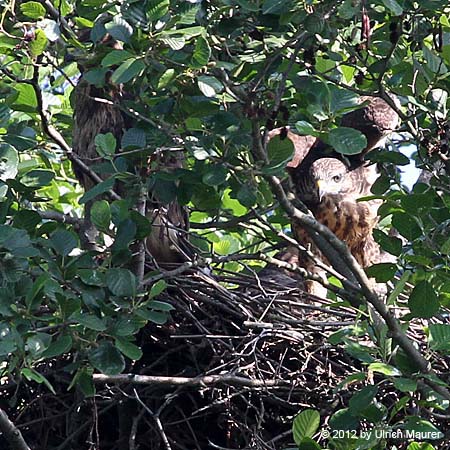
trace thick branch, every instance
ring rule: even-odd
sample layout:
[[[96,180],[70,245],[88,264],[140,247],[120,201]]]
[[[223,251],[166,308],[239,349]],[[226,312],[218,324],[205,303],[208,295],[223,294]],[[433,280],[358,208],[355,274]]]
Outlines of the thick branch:
[[[298,221],[309,232],[314,241],[314,235],[318,235],[328,243],[334,252],[329,253],[329,247],[323,247],[320,240],[314,242],[334,267],[342,273],[335,264],[346,266],[346,272],[351,272],[351,280],[356,279],[360,285],[365,298],[368,302],[384,320],[389,330],[391,336],[420,369],[421,373],[437,376],[432,369],[430,364],[403,331],[399,323],[381,299],[372,291],[368,277],[343,242],[338,239],[328,228],[319,223],[310,215],[304,213],[294,206],[287,196],[279,179],[275,176],[265,175],[266,179],[269,183],[280,204],[291,219]],[[266,150],[263,145],[258,123],[254,120],[253,127],[253,150],[258,159],[267,163],[268,159]],[[446,399],[450,399],[450,392],[442,386],[427,379],[424,381]]]
[[[78,218],[65,214],[55,211],[49,211],[35,210],[43,219],[52,220],[57,222],[71,224],[78,228],[84,223],[83,219]]]
[[[129,384],[149,385],[172,386],[201,387],[217,385],[226,385],[239,386],[253,388],[271,388],[292,387],[292,384],[284,380],[260,380],[252,379],[231,375],[214,375],[194,377],[195,378],[183,377],[149,376],[132,374],[108,375],[98,374],[93,374],[93,380],[97,383],[112,383],[116,384],[120,383]]]
[[[8,417],[6,413],[0,408],[0,429],[6,440],[9,444],[13,450],[31,450],[25,441],[20,431]]]

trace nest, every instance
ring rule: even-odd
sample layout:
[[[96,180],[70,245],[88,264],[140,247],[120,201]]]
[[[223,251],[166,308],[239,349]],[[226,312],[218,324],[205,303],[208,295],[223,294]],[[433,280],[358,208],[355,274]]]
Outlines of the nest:
[[[34,450],[75,448],[82,449],[204,449],[208,448],[263,449],[279,449],[293,442],[291,430],[293,418],[301,410],[314,407],[326,418],[347,402],[332,390],[341,381],[358,369],[358,363],[351,359],[342,348],[327,343],[328,335],[355,322],[355,314],[349,309],[332,309],[328,301],[312,298],[298,288],[296,280],[281,274],[277,281],[267,276],[222,273],[218,279],[198,273],[182,274],[169,280],[169,288],[160,298],[176,307],[169,322],[163,325],[148,324],[138,337],[143,353],[142,359],[128,365],[126,372],[140,375],[149,382],[131,383],[126,375],[123,383],[98,378],[96,396],[86,399],[75,390],[67,390],[72,376],[63,369],[70,361],[59,359],[41,369],[59,394],[54,396],[43,384],[4,390],[2,405]],[[7,400],[16,407],[7,407]]]

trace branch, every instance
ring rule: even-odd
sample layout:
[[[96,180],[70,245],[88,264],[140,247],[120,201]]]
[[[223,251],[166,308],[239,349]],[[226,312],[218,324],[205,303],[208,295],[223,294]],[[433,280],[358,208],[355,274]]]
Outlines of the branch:
[[[231,375],[213,375],[194,377],[193,378],[185,377],[151,376],[139,375],[130,373],[128,374],[113,375],[93,374],[93,381],[97,383],[130,384],[144,385],[175,386],[200,387],[219,385],[240,386],[252,388],[280,388],[285,387],[292,388],[292,383],[282,380],[262,380],[252,379]]]
[[[4,436],[6,440],[10,445],[13,450],[31,450],[25,441],[20,431],[8,417],[4,410],[0,409],[0,430]]]
[[[44,6],[51,17],[57,21],[60,25],[63,32],[66,37],[73,40],[78,41],[78,39],[76,35],[71,28],[64,17],[60,15],[60,13],[53,5],[50,0],[45,0],[41,2]]]
[[[280,181],[277,177],[270,175],[264,175],[270,185],[279,202],[290,218],[297,221],[304,227],[321,251],[334,267],[339,270],[335,265],[337,263],[345,266],[346,272],[351,274],[351,281],[356,280],[359,284],[366,300],[384,320],[389,330],[390,337],[394,338],[398,344],[420,369],[421,374],[432,375],[439,379],[436,373],[432,370],[431,365],[415,346],[402,329],[398,321],[390,312],[388,308],[380,298],[372,291],[370,282],[364,271],[355,259],[344,242],[340,241],[328,228],[318,222],[310,215],[302,212],[292,204],[288,198]],[[258,122],[253,120],[253,150],[259,161],[268,162],[267,152],[262,140]],[[444,387],[428,379],[423,380],[437,392],[445,398],[450,400],[450,392]],[[318,235],[322,240],[314,240]],[[324,241],[330,246],[323,246]]]
[[[65,214],[55,211],[50,211],[34,210],[39,214],[42,219],[52,220],[57,222],[70,224],[75,226],[77,228],[81,227],[84,223],[83,219],[78,218]]]

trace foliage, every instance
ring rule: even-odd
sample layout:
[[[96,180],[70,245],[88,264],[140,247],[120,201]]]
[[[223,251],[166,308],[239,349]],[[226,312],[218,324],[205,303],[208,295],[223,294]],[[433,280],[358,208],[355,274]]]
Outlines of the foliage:
[[[87,396],[94,395],[93,370],[109,375],[119,374],[143,353],[135,339],[140,331],[166,323],[173,307],[161,298],[168,285],[151,272],[152,282],[143,285],[130,267],[133,246],[151,233],[150,221],[136,211],[137,195],[132,188],[127,198],[113,201],[103,195],[119,180],[129,186],[143,186],[167,203],[175,199],[189,207],[194,242],[204,256],[224,256],[219,269],[245,273],[260,269],[265,263],[256,256],[246,265],[233,261],[231,255],[274,253],[274,246],[284,241],[279,232],[289,233],[289,218],[276,200],[266,177],[273,176],[286,180],[285,167],[293,148],[281,139],[269,144],[266,161],[253,154],[254,131],[289,125],[300,133],[318,136],[343,154],[357,154],[366,145],[362,134],[339,125],[342,115],[358,108],[357,98],[364,93],[394,93],[402,100],[402,135],[386,149],[373,152],[371,159],[383,165],[381,177],[374,187],[374,195],[385,201],[379,211],[386,229],[374,232],[377,241],[385,251],[397,257],[396,262],[371,268],[370,275],[389,285],[387,302],[401,318],[403,330],[420,334],[419,347],[438,373],[449,356],[447,313],[450,299],[449,257],[450,253],[450,202],[448,159],[450,131],[448,126],[450,51],[450,29],[448,1],[375,0],[367,3],[371,37],[360,34],[362,1],[211,0],[207,1],[132,0],[118,3],[98,0],[55,0],[47,2],[3,2],[0,34],[0,319],[2,375],[30,385],[43,384],[53,393],[52,381],[39,369],[56,358],[64,362],[61,370],[71,374],[70,389],[79,389]],[[343,346],[349,355],[363,366],[363,375],[335,388],[347,393],[347,408],[328,412],[327,422],[332,430],[367,430],[388,429],[438,430],[439,422],[429,419],[431,409],[446,409],[449,401],[426,384],[428,379],[443,385],[434,374],[421,373],[382,322],[370,320],[370,311],[363,305],[359,325],[343,328],[329,338],[330,344]],[[135,121],[119,143],[123,156],[115,157],[116,140],[111,133],[99,134],[94,141],[98,152],[113,168],[111,176],[84,194],[76,182],[65,143],[71,144],[74,88],[80,77],[100,89],[124,83],[123,111]],[[76,219],[83,216],[82,204],[94,199],[91,216],[106,246],[100,254],[80,250],[79,221],[61,220],[63,214]],[[409,191],[402,183],[397,169],[408,162],[398,148],[416,145],[415,164],[434,173],[430,182],[418,183]],[[169,173],[142,170],[156,150],[184,148],[187,166]],[[386,440],[369,433],[363,438],[348,434],[319,441],[330,448],[386,448]],[[311,410],[294,420],[294,439],[299,448],[320,448],[312,439],[317,427],[317,414]],[[386,407],[378,388],[390,383],[401,398],[395,406]],[[124,44],[122,50],[104,44],[105,33]],[[353,392],[348,385],[355,380],[359,385]],[[345,294],[339,305],[349,306]],[[408,448],[425,448],[411,442]]]

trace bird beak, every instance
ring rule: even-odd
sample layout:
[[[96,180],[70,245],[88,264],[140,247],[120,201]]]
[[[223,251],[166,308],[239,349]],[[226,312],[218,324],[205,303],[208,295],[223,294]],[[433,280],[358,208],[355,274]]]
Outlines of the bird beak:
[[[325,184],[323,180],[317,180],[316,183],[318,191],[319,201],[320,202],[321,202],[323,197],[326,193],[325,188]]]

